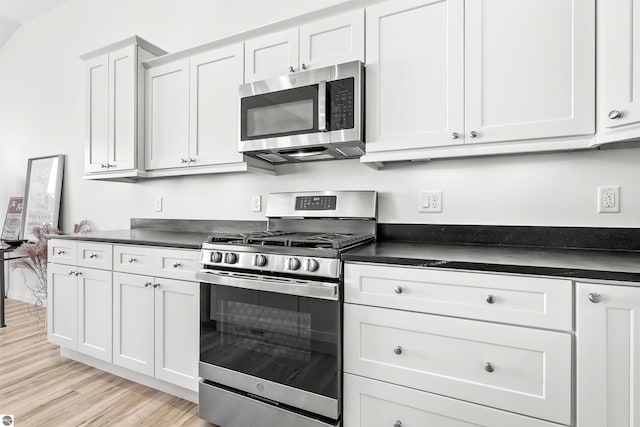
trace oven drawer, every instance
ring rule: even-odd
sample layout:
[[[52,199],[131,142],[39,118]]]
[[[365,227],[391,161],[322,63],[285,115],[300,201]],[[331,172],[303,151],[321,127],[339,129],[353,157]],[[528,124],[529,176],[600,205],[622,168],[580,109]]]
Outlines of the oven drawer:
[[[348,374],[344,374],[344,425],[352,427],[390,427],[396,425],[405,426],[430,426],[471,427],[480,425],[490,427],[516,426],[521,427],[560,427],[560,425],[466,402],[366,378]]]
[[[72,265],[77,265],[77,246],[78,242],[76,240],[56,239],[50,239],[47,246],[48,254],[48,262]]]
[[[81,267],[93,268],[109,270],[112,270],[112,259],[113,245],[106,243],[82,242],[77,242],[77,265]]]
[[[344,344],[344,371],[489,406],[567,424],[571,421],[571,334],[548,331],[393,310],[345,304],[344,311],[344,336],[349,337]]]
[[[414,267],[400,267],[385,265],[346,263],[344,272],[345,292],[345,302],[400,309],[420,312],[438,314],[568,331],[572,330],[572,288],[570,280],[512,275],[440,270]]]
[[[326,423],[297,413],[291,412],[246,396],[201,382],[199,386],[199,395],[198,416],[214,424],[224,427],[246,427],[267,426],[290,427],[340,427],[339,423]]]

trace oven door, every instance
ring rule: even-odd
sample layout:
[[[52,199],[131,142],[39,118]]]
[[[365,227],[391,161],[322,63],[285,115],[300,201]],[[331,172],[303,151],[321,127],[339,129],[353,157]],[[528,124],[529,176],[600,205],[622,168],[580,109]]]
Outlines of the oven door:
[[[340,304],[337,298],[312,297],[313,292],[299,291],[304,282],[283,279],[281,284],[278,278],[219,275],[208,272],[208,283],[201,283],[200,375],[207,381],[247,393],[252,396],[338,420],[341,365]],[[294,294],[282,293],[291,284],[296,290]],[[311,287],[323,289],[323,285],[308,283]],[[259,290],[260,284],[271,290]]]

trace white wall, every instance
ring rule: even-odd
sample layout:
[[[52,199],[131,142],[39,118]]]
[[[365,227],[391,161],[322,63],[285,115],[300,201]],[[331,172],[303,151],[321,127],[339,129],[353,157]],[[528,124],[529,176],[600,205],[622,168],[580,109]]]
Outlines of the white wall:
[[[23,25],[0,52],[0,211],[10,195],[22,195],[27,158],[61,153],[67,155],[63,200],[63,231],[70,232],[74,223],[87,218],[100,230],[128,228],[130,217],[226,219],[262,219],[263,214],[250,212],[250,196],[277,191],[327,189],[373,189],[380,192],[380,222],[635,227],[640,226],[639,148],[548,154],[442,160],[374,171],[354,160],[316,163],[281,167],[279,176],[240,174],[161,179],[133,184],[83,181],[84,89],[84,64],[78,57],[83,53],[136,34],[171,52],[177,51],[345,0],[246,0],[240,1],[206,0],[70,0],[60,7]],[[596,185],[621,185],[622,212],[618,214],[596,214]],[[420,214],[417,210],[419,190],[443,190],[444,213],[439,214]],[[154,198],[164,197],[164,213],[154,213]]]

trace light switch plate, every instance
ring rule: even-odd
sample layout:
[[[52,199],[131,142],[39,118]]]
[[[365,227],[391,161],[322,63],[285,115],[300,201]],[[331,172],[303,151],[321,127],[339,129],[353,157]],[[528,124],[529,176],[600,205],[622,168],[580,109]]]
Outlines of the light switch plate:
[[[431,190],[429,191],[421,191],[419,194],[419,212],[441,213],[443,209],[442,198],[442,190]]]
[[[163,206],[163,201],[162,197],[159,197],[155,199],[155,211],[158,212],[162,212]]]

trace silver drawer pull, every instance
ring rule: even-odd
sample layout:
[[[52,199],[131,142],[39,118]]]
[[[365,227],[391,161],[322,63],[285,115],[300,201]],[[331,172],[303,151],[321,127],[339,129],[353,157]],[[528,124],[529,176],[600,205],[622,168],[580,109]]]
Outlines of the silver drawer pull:
[[[598,293],[589,293],[588,296],[589,301],[590,301],[593,303],[600,303],[602,300],[602,295]]]
[[[400,420],[396,420],[393,426],[394,427],[402,427],[402,422]]]
[[[57,253],[57,255],[61,255],[65,254],[65,251],[63,250],[58,250]]]
[[[489,304],[494,304],[496,301],[496,299],[494,295],[489,294],[486,298],[486,302]]]
[[[154,283],[152,284],[154,288],[156,288],[160,287],[160,284],[158,283]]]
[[[152,282],[146,282],[144,285],[145,288],[151,286],[152,284]]]
[[[137,261],[137,259],[132,257],[129,257],[128,260],[129,263],[133,263]]]
[[[68,273],[68,275],[73,275],[76,273],[74,271],[70,270]]]
[[[89,256],[89,258],[93,259],[97,257],[97,254],[93,253],[92,252]]]
[[[78,271],[76,271],[74,272],[75,276],[83,275],[82,274],[82,273]]]
[[[493,373],[495,371],[495,367],[489,362],[486,362],[485,367],[484,365],[484,370],[489,373]]]
[[[174,266],[172,267],[176,269],[181,267],[181,263],[175,262],[171,265]]]
[[[402,354],[402,350],[403,351],[401,346],[396,346],[393,351],[394,351],[395,354],[398,355]]]
[[[397,294],[402,294],[403,292],[403,288],[400,286],[398,285],[394,287],[394,292]]]

